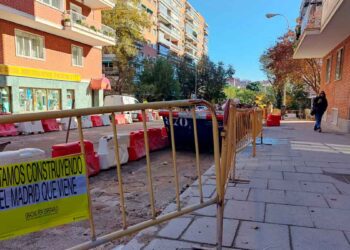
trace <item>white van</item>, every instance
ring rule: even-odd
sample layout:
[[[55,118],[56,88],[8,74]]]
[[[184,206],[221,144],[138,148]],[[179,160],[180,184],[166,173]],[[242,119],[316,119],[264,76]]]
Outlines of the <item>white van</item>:
[[[137,98],[131,96],[117,95],[108,95],[110,96],[105,96],[104,101],[104,106],[117,106],[129,104],[136,104],[140,102],[136,99]],[[138,121],[137,115],[142,112],[138,110],[134,110],[136,111],[128,112],[124,112],[124,114],[129,114],[130,116],[129,120]]]

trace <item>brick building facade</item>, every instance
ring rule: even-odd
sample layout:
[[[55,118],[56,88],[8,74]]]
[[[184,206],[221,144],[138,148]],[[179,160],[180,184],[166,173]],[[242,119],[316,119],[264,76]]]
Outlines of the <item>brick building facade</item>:
[[[349,28],[350,18],[350,1],[342,0],[319,0],[317,1],[303,0],[300,11],[301,27],[301,35],[298,41],[294,56],[295,59],[306,58],[322,58],[321,89],[325,91],[328,101],[328,108],[323,118],[323,127],[342,132],[350,132],[350,32]]]

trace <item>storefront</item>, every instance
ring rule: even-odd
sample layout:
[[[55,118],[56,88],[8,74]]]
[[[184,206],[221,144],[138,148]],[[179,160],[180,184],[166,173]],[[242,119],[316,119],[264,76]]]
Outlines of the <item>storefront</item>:
[[[103,103],[103,88],[97,89],[91,89],[91,81],[81,81],[79,75],[56,72],[43,71],[35,69],[30,69],[15,67],[8,67],[5,72],[4,65],[0,70],[0,112],[23,113],[30,112],[53,111],[67,109],[71,109],[75,98],[75,108],[83,108],[90,107],[94,104],[100,107]]]

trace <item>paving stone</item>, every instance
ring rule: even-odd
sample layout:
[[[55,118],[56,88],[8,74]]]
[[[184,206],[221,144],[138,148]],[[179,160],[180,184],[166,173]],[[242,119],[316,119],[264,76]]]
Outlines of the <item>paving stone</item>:
[[[280,161],[268,161],[266,162],[271,168],[272,166],[281,167],[282,166],[282,162]]]
[[[249,170],[240,170],[238,173],[238,177],[241,178],[256,178],[273,179],[283,179],[282,173],[278,171],[267,171]]]
[[[210,217],[200,217],[195,219],[189,227],[182,236],[181,238],[185,240],[193,241],[201,243],[216,244],[216,218]],[[223,246],[231,246],[234,238],[234,236],[238,226],[238,220],[224,219],[224,225]]]
[[[327,167],[329,168],[322,168],[322,170],[329,173],[333,173],[340,174],[349,175],[350,173],[350,167],[348,168],[336,168],[330,167],[332,168]]]
[[[296,250],[305,250],[303,249],[312,250],[328,249],[331,250],[342,250],[349,249],[350,247],[344,235],[341,231],[318,229],[310,228],[296,227],[292,226],[291,229],[291,234],[293,249]]]
[[[212,185],[202,185],[202,187],[203,197],[208,198],[210,198],[213,194],[216,189],[216,186]],[[183,194],[185,194],[185,193],[189,196],[200,196],[198,186],[193,186],[189,189],[189,193],[187,193],[187,189]]]
[[[331,208],[346,209],[350,209],[350,196],[346,195],[332,194],[325,194],[324,196],[328,203],[331,207]]]
[[[326,193],[335,194],[339,194],[339,193],[332,183],[328,183],[310,182],[301,182],[301,188],[305,191],[317,193]]]
[[[297,172],[306,173],[319,173],[319,174],[323,173],[322,169],[319,167],[299,167],[297,166],[296,168]]]
[[[275,190],[255,189],[251,189],[249,194],[248,199],[250,201],[267,202],[272,203],[286,203],[284,192],[284,191],[279,190]]]
[[[242,222],[238,231],[238,233],[234,243],[234,247],[242,248],[247,249],[281,249],[286,250],[290,249],[288,226],[253,222]]]
[[[342,230],[350,231],[350,211],[348,210],[324,208],[309,207],[311,208],[309,208],[312,219],[314,223],[317,228],[329,229]]]
[[[264,219],[265,207],[265,203],[258,202],[242,201],[230,200],[225,204],[224,217],[226,218],[241,219],[246,220],[257,221],[261,221],[261,223]]]
[[[155,239],[151,241],[149,245],[144,248],[144,250],[165,250],[163,249],[172,250],[178,250],[182,248],[185,248],[192,249],[192,248],[194,244],[192,243],[181,241],[172,240],[164,239]]]
[[[298,206],[285,205],[275,204],[267,204],[266,211],[266,216],[265,221],[268,222],[279,224],[284,224],[301,226],[305,226],[312,227],[313,225],[308,209],[306,207]]]
[[[290,172],[294,172],[296,171],[294,166],[271,166],[270,169],[274,171],[281,171]]]
[[[313,176],[312,174],[302,173],[296,173],[288,172],[284,172],[283,175],[284,175],[284,179],[287,180],[305,181],[313,181],[314,179],[313,180]]]
[[[242,169],[247,170],[254,170],[263,171],[267,171],[271,168],[267,165],[257,165],[259,166],[252,165],[254,166],[247,164],[249,165],[244,165],[246,166]]]
[[[323,174],[312,174],[313,176],[313,180],[317,182],[325,182],[334,183],[341,182],[340,180],[336,178],[332,176]],[[345,181],[345,179],[344,178],[340,179],[343,181]]]
[[[193,220],[190,218],[177,218],[172,220],[157,234],[162,237],[177,239],[178,238],[179,238],[182,233],[187,227],[191,222]]]
[[[225,198],[226,199],[244,200],[246,200],[248,196],[249,190],[249,188],[231,187],[227,187]]]
[[[341,194],[345,194],[350,195],[350,184],[344,183],[345,182],[336,181],[338,182],[334,182],[334,184],[338,190],[339,190]]]
[[[324,162],[311,161],[309,160],[310,161],[305,161],[306,166],[311,167],[329,167],[330,165],[330,163],[326,161]]]
[[[216,216],[217,212],[217,208],[216,204],[212,205],[211,205],[207,207],[200,209],[194,212],[194,214],[196,214],[206,216]]]
[[[269,180],[268,187],[269,189],[286,190],[297,191],[301,191],[300,183],[298,181],[288,180]]]
[[[328,206],[325,200],[322,196],[321,194],[311,193],[307,192],[287,191],[286,192],[286,203],[292,205],[308,206],[323,207],[328,207]]]
[[[268,181],[266,179],[250,178],[249,181],[249,183],[245,183],[233,184],[237,187],[242,188],[255,188],[266,189]]]

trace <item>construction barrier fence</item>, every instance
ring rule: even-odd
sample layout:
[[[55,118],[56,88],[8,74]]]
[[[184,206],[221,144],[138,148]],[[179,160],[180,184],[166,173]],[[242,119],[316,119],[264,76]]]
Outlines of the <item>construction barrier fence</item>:
[[[208,102],[201,100],[185,100],[179,101],[160,102],[91,108],[37,113],[8,115],[0,116],[0,124],[37,121],[44,119],[72,118],[76,117],[81,151],[77,157],[85,162],[78,167],[86,166],[86,157],[82,117],[92,115],[100,115],[110,114],[111,120],[116,163],[116,173],[118,182],[117,191],[119,198],[119,208],[122,220],[122,228],[113,232],[100,235],[96,235],[94,216],[92,208],[88,170],[79,171],[80,182],[84,184],[84,188],[79,189],[80,195],[86,195],[86,214],[90,227],[90,240],[72,247],[72,249],[89,249],[132,234],[147,228],[173,219],[217,203],[217,249],[222,249],[224,197],[227,185],[230,180],[235,181],[234,175],[236,158],[236,154],[249,145],[253,144],[253,157],[256,153],[256,138],[262,135],[262,127],[263,111],[256,109],[237,109],[232,102],[228,102],[225,112],[222,132],[219,134],[219,125],[215,108]],[[125,203],[125,196],[119,149],[118,133],[115,113],[141,110],[142,117],[147,176],[147,188],[149,196],[151,219],[133,225],[129,225],[127,216],[128,212]],[[156,212],[150,153],[150,148],[146,110],[169,110],[169,128],[172,160],[173,176],[175,185],[176,211],[158,216]],[[177,165],[177,156],[173,113],[176,108],[188,109],[193,121],[193,136],[195,152],[196,172],[200,199],[197,204],[184,207],[181,203],[180,198],[179,173]],[[202,180],[202,171],[200,163],[200,149],[198,141],[198,133],[195,108],[199,106],[207,106],[212,126],[213,154],[216,178],[216,196],[207,200],[203,199]],[[48,228],[50,225],[38,227],[36,231]],[[27,213],[23,208],[17,213]],[[222,143],[220,151],[220,136],[222,136]],[[0,170],[7,167],[0,164]],[[28,230],[19,228],[28,234]],[[60,223],[55,223],[50,226],[56,226]],[[0,182],[0,190],[4,188]],[[0,221],[2,214],[4,209],[0,214]]]

